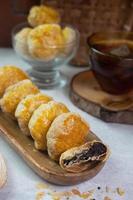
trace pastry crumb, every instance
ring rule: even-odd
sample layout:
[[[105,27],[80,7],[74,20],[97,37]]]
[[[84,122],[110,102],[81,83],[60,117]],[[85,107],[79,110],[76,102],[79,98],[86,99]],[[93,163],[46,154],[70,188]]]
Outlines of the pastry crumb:
[[[104,192],[103,200],[113,200],[111,196],[111,193],[113,196],[114,192],[116,197],[117,193],[119,196],[123,196],[125,193],[124,189],[123,189],[119,187],[115,188],[115,190],[112,190],[109,186],[105,186],[105,188],[103,189],[99,186],[93,189],[82,192],[78,187],[74,187],[71,189],[67,191],[59,191],[61,192],[54,190],[56,189],[49,187],[51,186],[42,182],[41,182],[36,185],[37,190],[38,189],[43,190],[46,192],[40,192],[36,194],[36,199],[34,200],[43,200],[45,198],[44,195],[50,195],[50,198],[53,200],[70,200],[72,197],[72,199],[79,198],[82,200],[98,200],[94,198],[95,192],[98,192],[99,189],[100,194]],[[47,189],[47,193],[45,190],[45,189]]]
[[[85,192],[81,194],[80,197],[84,199],[88,199],[90,197],[90,193],[89,192]]]
[[[91,189],[93,190],[88,191],[90,196],[88,197],[92,197],[94,195],[95,189]]]
[[[79,190],[77,189],[72,189],[72,193],[75,195],[76,195],[80,196],[81,194]]]
[[[47,185],[43,183],[38,183],[36,186],[37,189],[44,189],[48,188],[48,185]]]
[[[119,195],[122,196],[126,193],[125,192],[124,189],[123,189],[119,187],[116,189],[116,190]]]
[[[65,191],[63,192],[51,192],[50,194],[52,198],[52,200],[62,200],[62,198],[66,197],[68,200],[71,195],[72,197],[72,192],[70,191]]]
[[[105,195],[104,200],[113,200],[107,196],[106,197]]]
[[[53,196],[52,199],[53,200],[61,200],[60,197]]]
[[[36,200],[42,200],[45,194],[44,192],[38,192],[36,195]]]
[[[92,197],[94,190],[93,190],[86,192],[81,193],[78,189],[72,189],[72,194],[75,195],[76,195],[83,199],[87,199],[91,197]]]
[[[63,197],[64,196],[68,196],[66,197],[71,196],[72,196],[72,192],[70,191],[64,191],[66,192],[62,192]]]

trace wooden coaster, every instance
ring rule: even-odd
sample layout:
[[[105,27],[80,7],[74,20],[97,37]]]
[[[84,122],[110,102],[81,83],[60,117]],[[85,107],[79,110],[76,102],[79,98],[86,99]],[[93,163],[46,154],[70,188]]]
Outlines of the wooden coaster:
[[[112,95],[103,91],[96,80],[91,70],[90,71],[86,71],[82,72],[74,76],[71,82],[70,92],[70,96],[74,104],[86,112],[103,120],[109,122],[132,124],[133,124],[133,92],[127,95]]]

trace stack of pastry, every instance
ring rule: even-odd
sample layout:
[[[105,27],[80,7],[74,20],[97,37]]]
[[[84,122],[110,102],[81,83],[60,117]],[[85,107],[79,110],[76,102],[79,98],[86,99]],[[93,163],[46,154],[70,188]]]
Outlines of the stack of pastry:
[[[71,52],[73,45],[72,45],[75,40],[76,35],[74,30],[72,28],[68,27],[63,28],[58,24],[61,20],[58,11],[53,8],[41,5],[42,6],[36,6],[32,7],[30,11],[27,19],[30,26],[31,27],[26,27],[19,31],[15,36],[15,50],[23,56],[29,58],[42,60],[47,61],[52,59],[56,57],[57,56],[61,56],[66,55]]]
[[[98,141],[89,141],[89,135],[90,129],[87,123],[80,115],[70,112],[68,108],[62,103],[55,101],[50,97],[46,95],[41,93],[37,87],[33,84],[29,78],[23,71],[16,67],[12,66],[5,66],[0,68],[0,93],[1,97],[0,104],[2,111],[17,121],[22,133],[33,138],[35,146],[37,150],[47,151],[50,158],[58,162],[63,169],[72,172],[80,172],[87,169],[93,167],[97,162],[102,162],[106,159],[108,152],[107,147],[102,143]]]

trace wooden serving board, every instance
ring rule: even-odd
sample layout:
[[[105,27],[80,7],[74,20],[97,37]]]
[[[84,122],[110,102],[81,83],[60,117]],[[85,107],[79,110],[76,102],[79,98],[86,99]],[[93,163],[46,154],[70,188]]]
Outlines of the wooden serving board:
[[[133,124],[133,92],[127,95],[112,95],[103,91],[96,80],[91,70],[87,71],[81,72],[80,73],[74,76],[71,82],[70,93],[70,97],[75,105],[77,106],[86,112],[105,121],[110,122],[120,123]]]
[[[71,185],[79,183],[90,179],[96,175],[103,167],[105,163],[106,162],[99,163],[93,168],[80,173],[69,173],[60,168],[59,164],[51,160],[48,156],[46,152],[42,152],[38,151],[34,148],[33,140],[23,135],[18,126],[16,122],[11,119],[0,111],[0,135],[6,139],[9,143],[25,161],[37,174],[49,182],[60,185]],[[91,133],[90,134],[90,140],[100,140],[95,134]]]

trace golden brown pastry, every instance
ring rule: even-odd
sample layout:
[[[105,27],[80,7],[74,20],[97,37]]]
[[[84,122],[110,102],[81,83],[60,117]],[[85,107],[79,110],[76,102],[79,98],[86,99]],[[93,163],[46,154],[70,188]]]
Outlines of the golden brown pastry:
[[[64,52],[65,54],[69,54],[70,53],[71,54],[72,53],[74,49],[76,44],[74,44],[78,41],[77,40],[76,36],[77,38],[75,30],[71,28],[66,26],[62,31],[64,39],[64,44],[65,42],[64,48]]]
[[[64,37],[62,33],[62,30],[60,26],[56,24],[44,24],[46,25],[41,25],[33,29],[30,32],[28,36],[28,45],[29,51],[32,57],[33,57],[37,59],[49,60],[53,58],[59,53],[61,48],[57,48],[60,47],[62,47],[64,44]]]
[[[102,143],[103,142],[97,141],[90,141],[92,142],[88,142],[78,147],[75,147],[68,150],[61,154],[60,161],[60,166],[65,170],[69,172],[73,172],[76,173],[81,172],[87,169],[89,169],[95,166],[97,163],[105,161],[106,157],[107,159],[108,151],[107,146]]]
[[[9,87],[9,86],[14,84],[22,80],[27,79],[28,79],[28,75],[20,69],[18,67],[10,65],[5,65],[7,66],[0,67],[0,96],[1,98],[4,93],[7,87]]]
[[[19,102],[19,103],[15,112],[15,117],[17,118],[19,126],[22,132],[26,135],[30,135],[30,132],[28,126],[29,121],[33,113],[41,104],[49,102],[49,101],[53,99],[52,98],[44,94],[40,93],[36,94],[32,94],[27,96]]]
[[[30,133],[33,138],[35,141],[35,147],[40,150],[45,150],[47,149],[47,145],[46,136],[47,132],[51,125],[51,124],[55,118],[59,115],[63,113],[65,113],[69,111],[65,105],[61,103],[55,101],[51,101],[46,104],[42,104],[39,108],[35,110],[29,122],[29,127]]]
[[[8,87],[5,92],[1,100],[0,101],[1,108],[3,112],[8,114],[14,118],[15,111],[19,102],[25,97],[30,94],[34,94],[39,93],[39,89],[29,80],[27,79],[22,81],[21,81],[13,85]]]
[[[66,44],[69,44],[73,42],[74,40],[75,42],[76,37],[76,33],[75,32],[72,28],[68,27],[65,27],[62,31],[65,41]]]
[[[73,147],[79,146],[85,143],[87,139],[89,132],[89,127],[87,123],[77,114],[71,113],[70,112],[61,115],[57,117],[51,125],[50,129],[48,130],[47,137],[47,143],[48,153],[51,159],[52,158],[54,160],[59,160],[60,155],[67,150]]]
[[[19,54],[23,56],[28,57],[30,56],[28,48],[28,41],[27,43],[28,36],[30,32],[32,29],[27,27],[25,28],[24,28],[16,34],[14,40],[15,38],[15,49]]]
[[[40,5],[42,6],[36,6],[32,7],[30,11],[28,16],[28,20],[29,24],[33,27],[43,24],[58,23],[60,22],[60,16],[58,12],[53,8],[46,6]]]

